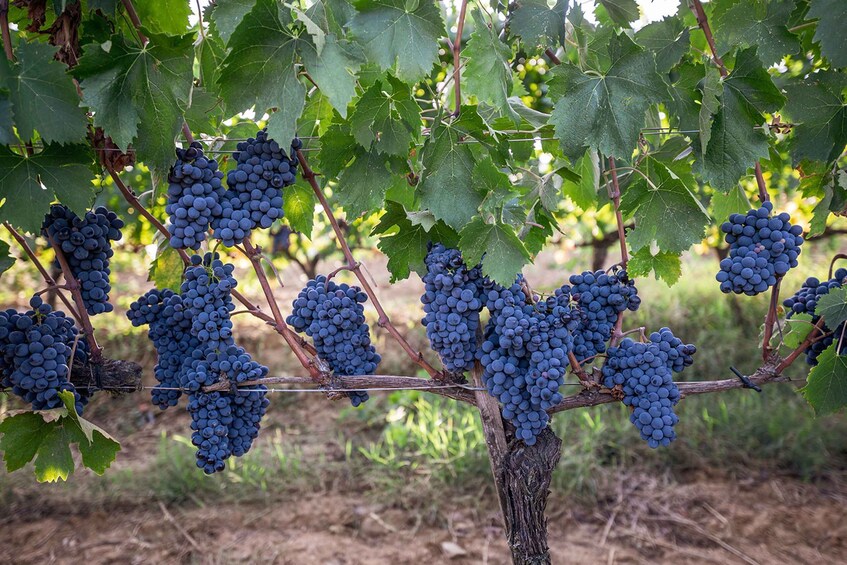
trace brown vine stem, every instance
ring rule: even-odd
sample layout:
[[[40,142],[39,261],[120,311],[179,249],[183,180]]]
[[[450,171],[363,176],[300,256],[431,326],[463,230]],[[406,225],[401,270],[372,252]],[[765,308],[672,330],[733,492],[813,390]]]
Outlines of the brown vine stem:
[[[142,33],[141,29],[141,22],[139,17],[133,5],[131,0],[122,0],[122,4],[124,7],[130,20],[135,28],[142,43],[145,44],[148,42],[148,38]]]
[[[78,316],[78,321],[82,327],[82,331],[90,348],[90,358],[94,364],[99,364],[102,356],[102,349],[98,344],[94,335],[94,329],[84,303],[79,283],[73,274],[72,270],[59,244],[51,238],[48,238],[54,251],[56,258],[60,265],[66,285],[71,293],[75,305]]]
[[[621,252],[621,265],[625,269],[628,263],[629,257],[627,250],[624,223],[620,209],[621,192],[614,158],[609,156],[609,170],[611,177],[611,187],[607,182],[607,189],[612,200],[614,208],[616,220],[618,236]],[[623,322],[624,315],[622,311],[618,316],[616,322],[611,339],[610,344],[614,347],[622,335],[621,331]]]
[[[769,306],[766,316],[763,334],[762,351],[764,361],[767,361],[771,354],[772,350],[770,344],[773,332],[773,327],[776,321],[779,296],[779,291],[782,279],[780,278],[772,288]]]
[[[10,28],[8,18],[9,4],[9,0],[0,0],[0,33],[2,33],[2,38],[4,51],[8,60],[15,61],[11,40]]]
[[[298,150],[297,155],[303,171],[303,178],[307,180],[313,189],[331,225],[343,253],[348,269],[355,275],[377,312],[379,327],[386,329],[389,333],[399,344],[413,361],[422,368],[432,377],[439,380],[444,380],[444,376],[425,360],[420,352],[414,350],[408,342],[393,325],[370,284],[362,272],[360,263],[356,261],[341,229],[324,194],[316,179],[316,174],[310,167],[302,151]]]
[[[820,318],[806,338],[795,350],[779,363],[776,370],[780,373],[793,363],[815,340],[817,334],[822,331],[825,323],[823,318]]]
[[[761,202],[766,202],[770,200],[763,174],[760,162],[756,161],[754,168],[755,174],[759,196]]]
[[[554,51],[550,48],[546,48],[545,50],[545,54],[555,66],[561,64],[561,61]]]
[[[256,274],[265,297],[273,315],[273,320],[276,328],[303,367],[307,369],[314,380],[320,382],[325,376],[316,363],[310,359],[299,343],[296,335],[286,324],[274,295],[267,277],[261,265],[261,249],[253,246],[249,239],[245,239],[243,243],[245,252]]]
[[[44,267],[29,245],[24,237],[7,222],[3,224],[25,252],[40,273],[46,284],[50,287],[56,289],[57,294],[76,321],[81,324],[80,317],[72,303],[60,289],[64,287],[57,284],[55,280]]]
[[[459,116],[461,105],[461,63],[460,59],[462,39],[467,9],[468,0],[462,0],[457,26],[456,38],[452,46],[454,69],[453,73],[454,83],[455,105],[454,116]]]

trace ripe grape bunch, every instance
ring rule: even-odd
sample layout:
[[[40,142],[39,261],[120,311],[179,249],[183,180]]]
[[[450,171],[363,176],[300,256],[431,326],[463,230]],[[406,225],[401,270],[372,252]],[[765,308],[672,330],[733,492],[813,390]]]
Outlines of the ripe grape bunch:
[[[690,344],[685,344],[666,327],[650,335],[648,343],[636,342],[629,338],[624,338],[617,347],[610,347],[602,371],[604,386],[611,389],[618,387],[622,390],[624,404],[633,408],[630,419],[651,448],[666,446],[677,437],[674,428],[679,420],[672,408],[680,399],[679,389],[673,381],[673,372],[680,372],[692,363],[696,347]]]
[[[546,411],[560,403],[564,397],[558,391],[563,382],[568,363],[567,357],[573,346],[572,330],[576,327],[576,312],[570,307],[570,298],[562,288],[555,295],[534,305],[530,303],[519,278],[510,288],[494,287],[486,293],[486,306],[491,314],[479,357],[483,370],[483,381],[489,393],[502,403],[502,415],[516,427],[515,436],[529,445],[534,445],[537,436],[547,425],[549,417]]]
[[[438,353],[447,373],[460,374],[472,368],[476,352],[476,333],[479,326],[479,314],[483,305],[482,299],[486,289],[491,287],[491,283],[484,278],[479,265],[468,269],[458,249],[446,249],[441,243],[430,247],[425,260],[427,272],[422,278],[426,289],[421,298],[425,315],[422,321],[432,349]]]
[[[88,346],[86,340],[80,338],[73,321],[60,311],[55,311],[38,296],[34,296],[30,301],[31,310],[21,313],[11,309],[0,312],[0,386],[11,388],[14,393],[31,404],[34,410],[52,409],[63,405],[59,392],[69,391],[74,395],[76,412],[81,414],[84,406],[88,401],[88,395],[81,395],[70,382],[71,355],[78,361],[84,363],[88,356]]]
[[[229,171],[227,175],[227,189],[221,202],[221,214],[212,221],[214,236],[228,246],[240,243],[247,238],[252,230],[258,228],[270,228],[274,221],[283,216],[283,196],[282,189],[294,183],[299,162],[294,153],[302,146],[302,142],[295,138],[291,145],[291,157],[273,140],[268,138],[266,130],[261,130],[256,136],[238,144],[237,151],[233,153],[233,158],[237,164],[235,169]]]
[[[293,303],[292,313],[286,320],[297,332],[304,333],[313,339],[319,357],[328,363],[334,374],[342,376],[368,375],[374,373],[381,359],[371,342],[368,326],[365,322],[363,303],[367,300],[366,294],[357,287],[333,282],[322,274],[307,283]],[[348,395],[354,408],[370,398],[366,392],[350,391]]]
[[[110,242],[121,240],[124,222],[114,213],[103,207],[99,207],[79,217],[65,206],[57,204],[52,206],[50,212],[45,218],[42,229],[47,237],[60,248],[81,288],[81,293],[87,312],[92,315],[113,311],[113,307],[108,301],[110,288],[109,279],[111,271],[109,265],[113,252]]]
[[[572,275],[569,279],[571,287],[564,286],[561,290],[562,294],[569,294],[579,307],[581,314],[578,325],[574,333],[574,354],[581,363],[605,351],[607,343],[610,339],[619,315],[626,310],[635,311],[639,308],[641,300],[638,296],[634,281],[628,277],[626,270],[621,270],[609,273],[601,270]]]
[[[812,316],[811,324],[817,324],[821,317],[815,313],[819,299],[835,288],[840,288],[847,283],[847,268],[838,268],[831,279],[822,281],[814,277],[809,277],[795,294],[783,302],[784,306],[789,309],[787,316],[789,318],[798,313],[805,313]],[[806,349],[806,360],[808,364],[813,366],[817,365],[819,355],[834,343],[841,335],[844,330],[844,322],[833,331],[828,328],[825,323],[821,329],[822,333],[830,334],[812,344]],[[847,339],[836,354],[840,355],[847,352]]]
[[[205,157],[199,142],[192,142],[187,149],[176,148],[177,161],[171,168],[169,176],[168,198],[165,210],[169,217],[167,228],[170,234],[170,245],[177,249],[199,249],[201,242],[205,240],[212,218],[222,216],[221,200],[225,191],[222,184],[223,172],[219,170],[216,160]]]
[[[722,292],[727,293],[746,294],[752,296],[764,292],[773,285],[792,268],[798,265],[797,259],[801,251],[800,247],[803,243],[802,226],[790,224],[790,215],[783,213],[772,217],[773,204],[767,200],[760,209],[751,209],[746,214],[732,214],[727,222],[721,224],[721,229],[725,234],[725,240],[730,246],[729,256],[720,262],[720,270],[716,276]]]

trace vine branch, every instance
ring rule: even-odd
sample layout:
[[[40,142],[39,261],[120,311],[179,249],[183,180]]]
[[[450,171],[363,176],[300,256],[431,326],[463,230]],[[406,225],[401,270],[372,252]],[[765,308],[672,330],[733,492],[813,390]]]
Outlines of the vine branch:
[[[124,7],[130,20],[135,28],[142,43],[145,44],[148,42],[148,38],[142,33],[141,29],[141,22],[139,17],[133,5],[131,0],[121,0],[122,4]]]
[[[378,314],[378,325],[386,330],[399,344],[413,361],[422,368],[432,377],[439,380],[444,380],[444,375],[438,371],[424,359],[422,353],[414,350],[408,342],[391,322],[389,317],[382,306],[372,287],[361,270],[361,264],[356,261],[341,229],[323,192],[316,179],[316,174],[310,167],[302,151],[298,150],[297,155],[303,171],[303,178],[307,180],[313,189],[329,221],[344,255],[348,270],[354,274],[372,303]]]
[[[456,38],[452,45],[452,49],[454,69],[453,73],[454,83],[455,107],[453,114],[455,116],[459,116],[461,105],[461,66],[460,62],[461,46],[465,21],[467,9],[468,0],[462,0],[457,26]]]
[[[5,54],[8,60],[12,62],[15,60],[12,45],[8,18],[9,4],[9,0],[0,0],[0,32],[2,36],[3,45]]]

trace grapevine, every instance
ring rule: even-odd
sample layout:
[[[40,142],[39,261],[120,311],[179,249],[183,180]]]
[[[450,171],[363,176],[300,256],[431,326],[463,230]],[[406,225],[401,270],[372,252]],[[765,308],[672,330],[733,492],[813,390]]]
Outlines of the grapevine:
[[[219,170],[217,160],[205,158],[200,142],[194,142],[186,149],[176,149],[177,161],[171,168],[168,179],[168,200],[165,210],[169,217],[168,230],[170,234],[170,244],[176,249],[198,249],[205,239],[213,218],[219,218],[222,214],[221,201],[224,195],[225,189],[222,184],[223,172]]]
[[[789,311],[786,317],[790,319],[794,314],[803,313],[812,315],[811,324],[817,324],[822,318],[815,313],[818,300],[835,288],[840,288],[847,283],[847,269],[839,268],[829,280],[821,281],[814,277],[809,277],[795,294],[785,300],[783,304]],[[818,356],[833,344],[842,334],[844,330],[844,322],[836,327],[834,331],[829,329],[824,323],[822,330],[826,336],[812,344],[805,350],[807,363],[812,366],[818,365]],[[839,355],[847,349],[847,343],[841,342],[837,350]]]

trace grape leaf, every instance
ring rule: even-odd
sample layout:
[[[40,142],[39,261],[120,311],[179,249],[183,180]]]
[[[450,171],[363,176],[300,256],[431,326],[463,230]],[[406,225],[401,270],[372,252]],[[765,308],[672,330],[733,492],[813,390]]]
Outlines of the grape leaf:
[[[821,45],[821,51],[831,62],[835,67],[847,67],[847,36],[844,32],[843,25],[847,18],[847,4],[841,0],[812,0],[807,16],[808,19],[819,18],[814,38]]]
[[[120,0],[88,0],[85,4],[89,11],[101,10],[104,14],[110,16],[114,16],[116,12],[117,2]]]
[[[706,153],[712,132],[713,117],[720,109],[720,102],[718,97],[722,89],[721,77],[717,68],[709,66],[705,70],[705,75],[703,81],[702,94],[699,115],[699,127],[700,147],[701,153]]]
[[[510,16],[508,24],[510,32],[521,38],[528,47],[534,47],[539,45],[556,44],[565,45],[566,27],[566,20],[569,0],[558,0],[551,10],[546,0],[518,0]]]
[[[347,164],[355,157],[356,141],[345,124],[333,124],[321,137],[321,150],[318,154],[317,161],[323,174],[330,178],[338,176]]]
[[[342,117],[347,117],[347,106],[356,94],[356,75],[364,59],[363,55],[359,46],[344,39],[338,39],[335,34],[327,33],[324,39],[324,46],[319,54],[315,45],[309,42],[301,41],[299,45],[299,50],[305,66],[321,91],[329,100]]]
[[[354,37],[361,43],[369,60],[375,61],[382,70],[396,68],[396,76],[404,82],[412,83],[422,78],[430,72],[438,57],[438,41],[445,33],[444,24],[439,7],[431,0],[356,0],[355,5],[358,12],[349,25]]]
[[[32,156],[17,155],[4,146],[0,146],[0,200],[5,200],[0,207],[0,220],[7,221],[29,233],[39,233],[44,216],[48,212],[50,203],[56,198],[82,216],[94,200],[94,187],[91,182],[93,175],[89,168],[90,154],[85,146],[60,145],[52,144],[45,146],[44,150]]]
[[[786,326],[788,331],[784,333],[783,337],[785,346],[791,349],[799,347],[811,332],[814,327],[813,319],[811,315],[804,313],[794,313],[791,317],[785,320]]]
[[[588,149],[583,156],[578,159],[575,164],[575,169],[580,175],[578,180],[565,179],[562,188],[564,194],[581,210],[586,211],[593,207],[597,202],[597,195],[599,188],[600,173],[599,164],[599,155],[595,149]]]
[[[618,25],[626,28],[630,27],[630,22],[639,19],[640,15],[638,6],[635,0],[599,0],[599,5],[605,9],[606,13],[611,20]]]
[[[334,194],[338,203],[346,212],[348,220],[355,218],[366,212],[373,212],[381,208],[386,192],[393,182],[393,176],[388,167],[387,157],[373,150],[369,151],[357,146],[355,150],[355,161],[346,167],[339,178]]]
[[[7,90],[12,111],[11,117],[22,140],[32,140],[36,130],[45,142],[70,143],[85,140],[88,121],[83,109],[79,107],[79,97],[71,78],[66,72],[66,67],[52,58],[57,49],[44,43],[32,42],[20,42],[16,51],[18,63],[8,63],[4,57],[0,63],[0,88]],[[6,114],[5,121],[11,116]],[[9,141],[14,142],[13,136]]]
[[[714,218],[720,222],[725,221],[732,213],[743,213],[750,209],[751,205],[746,194],[738,184],[728,192],[724,193],[718,192],[714,193],[711,200],[712,214]]]
[[[316,198],[314,192],[310,187],[302,185],[298,183],[285,189],[284,194],[284,216],[292,229],[311,239],[314,221]]]
[[[823,234],[826,228],[826,223],[830,214],[830,207],[834,196],[832,188],[826,187],[825,194],[814,208],[812,212],[812,218],[810,222],[807,237],[817,236]]]
[[[217,83],[221,67],[226,56],[226,50],[224,45],[220,38],[210,34],[206,34],[199,37],[195,46],[195,56],[198,62],[200,84],[205,88],[211,92],[215,92],[218,87]]]
[[[323,135],[329,128],[331,124],[334,111],[332,106],[326,96],[325,97],[318,89],[307,99],[305,108],[297,124],[298,132],[302,139]]]
[[[34,463],[36,479],[40,482],[55,482],[59,480],[67,480],[68,476],[74,472],[74,464],[69,445],[76,439],[72,431],[57,423],[51,426],[40,442]]]
[[[847,404],[847,356],[841,356],[836,354],[837,343],[833,343],[817,357],[818,364],[811,369],[805,386],[799,391],[813,408],[818,416],[838,411]]]
[[[0,441],[0,448],[4,453],[3,458],[8,472],[12,472],[23,467],[34,458],[36,453],[44,438],[49,432],[52,427],[52,422],[45,422],[41,415],[33,412],[23,412],[15,415],[5,417],[0,423],[0,433],[2,437]]]
[[[550,121],[555,127],[556,134],[566,155],[574,159],[578,158],[588,146],[596,148],[605,155],[629,159],[637,144],[638,137],[645,122],[645,114],[648,107],[670,96],[663,78],[657,71],[653,54],[638,46],[623,33],[612,38],[609,50],[612,65],[604,72],[586,74],[573,64],[566,63],[553,69],[554,79],[550,86],[551,93],[561,93]]]
[[[645,277],[653,272],[657,279],[664,281],[669,286],[673,286],[679,279],[682,273],[680,255],[676,253],[663,251],[653,254],[649,246],[646,246],[633,253],[627,264],[627,271],[630,276]]]
[[[461,141],[468,135],[472,135],[482,124],[473,107],[463,106],[458,120],[454,122],[437,121],[433,127],[431,133],[422,150],[421,159],[424,169],[418,189],[422,207],[430,209],[437,218],[459,231],[477,211],[482,201],[482,195],[474,188],[473,177],[473,170],[476,160],[469,145]]]
[[[510,117],[516,124],[520,124],[520,118],[509,103],[513,83],[510,62],[512,54],[511,49],[499,39],[497,32],[489,27],[482,16],[478,11],[473,11],[475,29],[462,53],[467,58],[464,73],[464,87],[465,93],[476,96],[480,103],[490,103],[502,113]]]
[[[508,177],[494,163],[489,155],[475,164],[473,174],[474,187],[479,194],[483,195],[483,200],[478,208],[486,221],[503,221],[503,209],[509,201],[513,200],[517,195],[513,190]]]
[[[154,2],[137,2],[136,7],[139,18],[146,28],[158,33],[173,35],[181,35],[188,31],[191,10],[190,3],[183,0],[158,0]]]
[[[705,84],[704,79],[706,67],[700,63],[695,64],[685,61],[676,67],[674,74],[676,79],[673,83],[671,89],[671,98],[664,102],[671,112],[669,117],[671,124],[682,130],[697,130],[700,126],[701,96],[700,89]]]
[[[689,49],[690,35],[689,29],[679,17],[672,16],[645,26],[636,33],[635,39],[638,44],[652,51],[655,55],[658,72],[667,72],[676,65]]]
[[[719,54],[723,55],[737,47],[758,46],[757,54],[765,66],[780,62],[784,56],[799,53],[800,44],[796,36],[788,31],[787,23],[795,7],[794,2],[789,0],[778,0],[761,3],[739,2],[719,13],[713,18]]]
[[[692,245],[701,241],[710,218],[698,200],[688,187],[697,185],[691,176],[680,177],[663,163],[649,156],[643,162],[639,169],[647,178],[641,175],[635,175],[631,183],[624,193],[621,202],[621,210],[626,217],[635,218],[636,227],[627,233],[627,243],[636,251],[644,247],[649,247],[654,240],[660,251],[680,253],[686,250]]]
[[[13,266],[16,261],[16,258],[10,255],[10,248],[9,244],[4,241],[0,240],[0,275],[6,271]]]
[[[809,75],[804,81],[791,84],[785,88],[788,98],[785,110],[793,122],[800,123],[794,129],[792,153],[795,163],[808,159],[831,162],[838,158],[847,143],[847,103],[841,92],[847,85],[847,78],[844,74],[824,70]]]
[[[847,288],[832,289],[825,295],[819,298],[815,312],[818,316],[822,316],[825,320],[828,327],[833,328],[840,327],[847,319]]]
[[[82,418],[76,412],[74,395],[69,391],[65,391],[60,394],[66,409],[66,413],[59,421],[63,428],[67,429],[69,437],[76,443],[82,457],[83,465],[101,476],[115,459],[117,453],[120,449],[120,444],[101,428]]]
[[[380,152],[392,155],[408,156],[410,144],[419,137],[421,125],[420,108],[413,98],[407,85],[390,77],[385,83],[378,81],[365,91],[359,100],[350,118],[351,131],[359,144],[365,147],[371,147]]]
[[[246,15],[252,10],[256,3],[256,0],[216,0],[211,15],[212,20],[220,38],[227,44],[231,37]]]
[[[714,117],[707,147],[696,167],[702,174],[703,180],[719,190],[729,190],[737,184],[739,178],[760,159],[768,157],[768,145],[765,133],[757,127],[765,123],[761,112],[771,112],[780,108],[785,100],[755,55],[756,47],[738,52],[736,65],[731,74],[723,82],[723,90],[718,101],[718,110]]]
[[[84,104],[94,112],[94,123],[105,130],[119,148],[125,149],[133,142],[139,158],[152,167],[163,170],[171,164],[175,138],[182,126],[184,112],[188,108],[192,83],[192,34],[176,37],[145,32],[151,41],[143,47],[130,43],[121,35],[115,35],[106,43],[88,45],[74,73],[80,78]]]
[[[389,257],[387,266],[391,274],[391,283],[407,278],[412,270],[420,273],[425,271],[424,259],[430,242],[440,242],[449,247],[456,247],[459,237],[442,222],[438,222],[428,231],[420,224],[413,224],[401,204],[391,201],[385,201],[384,213],[372,231],[371,236],[379,235],[378,248]]]
[[[12,104],[10,92],[0,86],[0,144],[5,145],[11,145],[19,143],[13,129],[12,112]]]
[[[465,226],[460,232],[459,247],[467,264],[476,264],[482,262],[482,268],[483,274],[490,277],[495,281],[503,285],[511,285],[525,264],[530,261],[530,254],[511,228],[501,223],[490,224],[486,223],[478,216]]]
[[[159,243],[155,259],[151,263],[148,272],[148,280],[153,282],[156,288],[161,290],[170,289],[178,293],[182,282],[184,265],[178,252],[166,241],[163,238]]]

